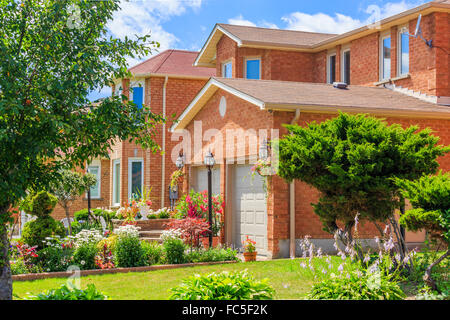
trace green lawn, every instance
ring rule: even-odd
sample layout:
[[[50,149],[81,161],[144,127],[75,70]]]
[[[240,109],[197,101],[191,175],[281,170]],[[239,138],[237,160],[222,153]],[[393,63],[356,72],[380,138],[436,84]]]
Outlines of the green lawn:
[[[161,300],[169,297],[168,289],[180,284],[183,279],[195,273],[206,273],[248,269],[257,279],[268,278],[276,293],[275,299],[302,299],[310,289],[313,283],[311,273],[300,267],[300,259],[277,260],[223,265],[204,266],[167,270],[162,270],[138,273],[114,274],[81,277],[81,287],[85,288],[89,283],[94,283],[97,288],[113,299]],[[30,294],[36,294],[48,289],[56,288],[65,283],[67,279],[48,279],[23,282],[13,282],[14,293],[20,297],[24,297]]]

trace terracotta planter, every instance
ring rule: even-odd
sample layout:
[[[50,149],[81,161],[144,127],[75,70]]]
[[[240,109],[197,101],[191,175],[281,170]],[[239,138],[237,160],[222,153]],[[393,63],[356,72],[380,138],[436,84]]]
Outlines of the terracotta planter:
[[[243,253],[245,261],[246,262],[256,261],[257,252],[245,252]]]
[[[204,248],[208,249],[209,247],[209,237],[205,237],[201,238],[202,243],[204,247]],[[219,244],[219,238],[220,237],[216,236],[214,237],[213,238],[213,247],[217,247]]]

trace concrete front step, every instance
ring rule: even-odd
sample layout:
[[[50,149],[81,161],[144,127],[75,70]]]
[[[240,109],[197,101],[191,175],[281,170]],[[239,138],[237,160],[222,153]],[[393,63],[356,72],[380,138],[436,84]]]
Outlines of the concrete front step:
[[[161,233],[162,235],[163,230],[159,230],[141,231],[140,229],[139,233],[140,237],[160,237]]]
[[[161,238],[157,237],[158,238],[154,237],[141,237],[140,239],[145,241],[148,242],[155,242],[155,241],[159,243],[162,243],[163,242]]]

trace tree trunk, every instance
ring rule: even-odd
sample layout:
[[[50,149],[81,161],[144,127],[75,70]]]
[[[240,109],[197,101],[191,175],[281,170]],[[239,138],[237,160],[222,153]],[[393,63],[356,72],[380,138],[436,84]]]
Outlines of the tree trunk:
[[[8,253],[9,247],[9,243],[6,225],[2,224],[0,226],[0,300],[12,300],[12,279]],[[0,211],[0,214],[7,214],[6,212]]]
[[[435,291],[439,291],[435,282],[432,278],[431,273],[432,273],[432,269],[450,255],[450,249],[447,249],[447,252],[429,266],[426,271],[423,279],[427,285]]]
[[[68,206],[64,206],[64,208],[67,220],[68,225],[69,235],[72,235],[72,229],[70,219],[69,207]]]

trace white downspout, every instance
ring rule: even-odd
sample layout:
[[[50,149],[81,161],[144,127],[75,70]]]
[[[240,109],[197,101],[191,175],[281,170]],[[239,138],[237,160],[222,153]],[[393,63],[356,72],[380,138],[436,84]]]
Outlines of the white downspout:
[[[290,256],[291,258],[295,258],[296,254],[296,241],[295,230],[296,232],[295,223],[295,180],[294,180],[290,183],[289,190],[290,206],[289,204],[290,212]],[[300,116],[300,109],[296,109],[294,118],[291,122],[291,125],[296,124]]]
[[[166,147],[166,123],[163,123],[162,138],[162,166],[161,164],[162,170],[161,197],[161,208],[163,208],[165,203],[165,161],[166,153],[165,155]],[[163,87],[163,113],[162,115],[165,120],[166,117],[166,88],[168,80],[168,76],[166,74]]]

